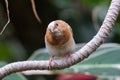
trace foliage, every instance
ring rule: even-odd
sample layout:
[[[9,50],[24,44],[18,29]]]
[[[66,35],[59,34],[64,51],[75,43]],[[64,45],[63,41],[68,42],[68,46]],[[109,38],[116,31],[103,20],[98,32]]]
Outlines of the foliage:
[[[120,50],[120,46],[119,44],[115,44],[111,43],[112,44],[104,44],[92,54],[91,53],[90,57],[87,58],[83,61],[71,67],[66,69],[54,71],[57,72],[89,72],[96,75],[109,76],[120,76],[120,64],[119,66],[120,62],[119,60],[120,58],[120,53],[119,55]],[[31,57],[28,59],[33,60],[47,60],[49,59],[49,55],[47,53],[46,49],[40,49],[36,51],[35,51]],[[77,46],[81,46],[80,44]],[[80,50],[80,47],[79,48]]]
[[[13,41],[15,42],[9,41],[10,42],[2,41],[2,43],[0,43],[0,59],[1,61],[5,61],[9,62],[17,60],[23,60],[25,57],[26,56],[25,51],[24,49],[18,41]],[[18,57],[18,55],[19,55],[19,56]]]

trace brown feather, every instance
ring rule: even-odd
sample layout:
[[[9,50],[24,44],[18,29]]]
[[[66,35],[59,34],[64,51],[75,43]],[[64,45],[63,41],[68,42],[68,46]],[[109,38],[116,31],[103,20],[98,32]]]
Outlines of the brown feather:
[[[72,35],[72,30],[70,26],[65,22],[61,20],[56,20],[55,23],[56,24],[59,26],[57,27],[60,31],[62,34],[62,35],[58,37],[54,36],[54,34],[47,28],[45,37],[49,44],[54,45],[62,45],[66,43],[70,38]]]

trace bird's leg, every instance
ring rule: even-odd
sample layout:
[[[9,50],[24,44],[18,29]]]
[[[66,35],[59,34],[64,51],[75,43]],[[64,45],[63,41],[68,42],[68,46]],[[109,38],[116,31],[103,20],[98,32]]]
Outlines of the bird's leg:
[[[57,64],[54,60],[54,56],[51,56],[50,60],[49,61],[49,68],[50,70],[52,66],[51,65],[53,61],[57,66]]]
[[[68,58],[72,58],[72,54],[70,53],[69,53],[65,56]]]
[[[49,61],[49,67],[51,64],[54,60],[54,56],[51,56],[50,60]]]

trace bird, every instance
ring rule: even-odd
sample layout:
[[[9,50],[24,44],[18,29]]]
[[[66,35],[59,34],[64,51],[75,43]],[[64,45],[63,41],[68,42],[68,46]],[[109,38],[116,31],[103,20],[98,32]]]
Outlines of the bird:
[[[48,25],[47,30],[46,28],[45,39],[45,44],[46,48],[48,51],[48,53],[51,57],[49,61],[49,68],[51,67],[51,63],[54,62],[54,57],[65,57],[70,58],[72,53],[76,52],[75,51],[76,46],[75,41],[73,37],[73,33],[72,29],[69,24],[62,20],[57,20],[50,22]]]

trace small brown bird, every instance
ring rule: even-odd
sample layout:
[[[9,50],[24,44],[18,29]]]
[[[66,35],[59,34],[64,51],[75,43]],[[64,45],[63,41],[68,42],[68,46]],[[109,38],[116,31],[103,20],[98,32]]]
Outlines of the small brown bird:
[[[66,56],[70,57],[71,53],[73,53],[75,50],[75,45],[76,45],[74,40],[73,37],[73,33],[71,27],[65,22],[61,20],[54,20],[56,21],[52,21],[48,26],[46,30],[45,40],[45,44],[49,54],[50,54],[51,57],[49,62],[49,66],[50,66],[52,61],[54,60],[54,56],[61,57],[66,57]]]

